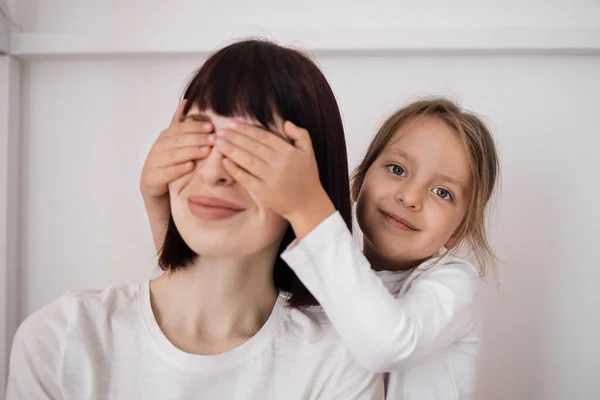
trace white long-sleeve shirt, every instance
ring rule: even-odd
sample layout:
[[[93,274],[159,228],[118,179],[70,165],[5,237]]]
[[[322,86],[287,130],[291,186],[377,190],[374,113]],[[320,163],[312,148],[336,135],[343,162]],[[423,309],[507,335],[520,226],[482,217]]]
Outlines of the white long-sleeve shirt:
[[[173,345],[163,334],[152,312],[148,281],[104,290],[69,293],[38,311],[24,321],[15,337],[11,358],[6,400],[85,400],[122,400],[249,399],[263,400],[295,399],[382,400],[384,396],[382,377],[363,369],[348,353],[320,309],[302,311],[286,307],[283,294],[277,301],[271,315],[258,333],[240,346],[221,354],[206,356],[185,353]]]
[[[357,361],[370,370],[389,373],[387,387],[387,398],[393,400],[433,400],[470,399],[474,397],[476,365],[479,340],[476,325],[476,308],[475,299],[479,281],[477,270],[469,262],[456,258],[445,258],[436,264],[436,260],[431,260],[410,271],[375,273],[347,228],[339,213],[335,213],[301,240],[295,242],[282,254],[283,258],[320,303],[344,342]]]

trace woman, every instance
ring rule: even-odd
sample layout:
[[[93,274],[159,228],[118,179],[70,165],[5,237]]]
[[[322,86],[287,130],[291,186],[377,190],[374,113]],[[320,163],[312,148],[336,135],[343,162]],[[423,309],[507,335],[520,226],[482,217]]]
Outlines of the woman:
[[[12,352],[7,396],[8,400],[40,398],[61,399],[370,399],[383,398],[381,377],[363,370],[351,358],[318,308],[312,297],[278,256],[295,237],[285,220],[263,206],[226,173],[222,165],[223,155],[214,149],[196,161],[189,172],[168,185],[168,198],[171,212],[158,261],[165,273],[152,281],[101,290],[66,294],[24,321],[15,338]],[[310,130],[322,184],[346,221],[350,225],[350,201],[345,143],[339,110],[328,83],[315,65],[299,52],[262,41],[244,41],[224,48],[208,59],[190,83],[170,127],[162,133],[166,141],[174,131],[195,131],[207,123],[217,131],[237,120],[267,128],[274,134],[283,135],[283,120]]]

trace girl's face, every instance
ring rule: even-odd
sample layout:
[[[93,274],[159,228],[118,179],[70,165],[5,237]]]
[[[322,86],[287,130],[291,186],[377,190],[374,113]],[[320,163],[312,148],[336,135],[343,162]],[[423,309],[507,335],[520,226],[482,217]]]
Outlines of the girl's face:
[[[435,254],[444,247],[453,247],[453,236],[465,216],[471,188],[471,174],[468,156],[463,144],[453,129],[440,119],[432,117],[421,117],[410,120],[399,128],[380,155],[367,171],[357,199],[357,218],[364,237],[366,254],[374,256],[380,269],[402,269],[409,268]]]
[[[263,205],[229,175],[222,165],[223,156],[217,148],[212,148],[207,158],[197,161],[193,171],[171,183],[169,187],[172,215],[176,226],[182,238],[195,253],[211,257],[242,257],[264,253],[276,252],[288,224],[284,219]],[[210,110],[199,111],[195,106],[188,114],[186,118],[211,122],[216,130],[227,128],[233,119],[218,115]],[[277,121],[276,131],[282,132],[281,121]],[[246,123],[257,123],[243,118],[235,118]]]

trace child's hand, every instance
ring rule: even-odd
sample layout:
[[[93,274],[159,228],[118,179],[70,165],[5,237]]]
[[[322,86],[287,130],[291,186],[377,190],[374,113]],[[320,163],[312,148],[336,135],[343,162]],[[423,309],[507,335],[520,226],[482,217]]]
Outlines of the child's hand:
[[[223,161],[224,166],[234,179],[246,188],[268,207],[288,220],[299,238],[303,237],[330,215],[335,212],[335,208],[320,182],[318,169],[309,133],[286,120],[284,124],[284,132],[291,140],[293,144],[289,143],[281,137],[261,128],[235,121],[229,129],[217,132],[215,144],[226,157]]]
[[[158,197],[167,193],[169,183],[193,170],[195,160],[204,158],[209,154],[211,146],[208,139],[214,127],[208,122],[185,122],[183,112],[186,101],[182,100],[179,104],[177,109],[168,128],[163,130],[153,145],[147,157],[142,172],[140,184],[140,189],[144,197]]]

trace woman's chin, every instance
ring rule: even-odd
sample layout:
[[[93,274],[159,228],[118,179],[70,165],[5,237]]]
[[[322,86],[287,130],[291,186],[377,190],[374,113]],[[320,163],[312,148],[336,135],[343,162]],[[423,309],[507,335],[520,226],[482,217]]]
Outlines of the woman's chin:
[[[186,241],[186,243],[194,253],[207,258],[213,258],[242,259],[250,257],[254,257],[262,255],[270,259],[270,253],[276,252],[278,248],[279,240],[275,241],[269,241],[265,243],[242,243],[241,241],[229,240],[221,240],[197,241]]]
[[[243,252],[240,252],[240,249],[222,244],[209,244],[203,243],[199,244],[186,242],[186,243],[194,253],[205,257],[216,258],[221,258],[225,257],[229,258],[233,257],[244,256]]]

